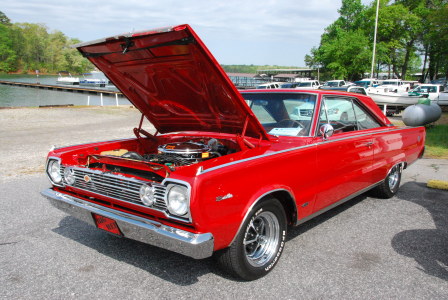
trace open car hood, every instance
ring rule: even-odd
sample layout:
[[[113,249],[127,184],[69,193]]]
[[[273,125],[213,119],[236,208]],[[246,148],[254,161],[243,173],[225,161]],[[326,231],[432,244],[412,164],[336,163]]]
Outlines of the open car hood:
[[[237,134],[264,139],[269,139],[268,135],[248,106],[241,95],[212,55],[189,25],[180,25],[141,32],[124,34],[80,44],[74,46],[109,78],[113,83],[146,117],[160,133],[164,133],[184,131],[204,131]]]

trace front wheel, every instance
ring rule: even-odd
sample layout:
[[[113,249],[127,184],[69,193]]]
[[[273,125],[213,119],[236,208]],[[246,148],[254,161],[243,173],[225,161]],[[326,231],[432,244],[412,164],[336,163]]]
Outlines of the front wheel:
[[[387,176],[384,181],[380,182],[382,183],[376,187],[372,190],[374,196],[381,198],[390,198],[394,196],[398,191],[401,179],[402,172],[402,168],[400,164],[399,165],[395,165],[389,172]]]
[[[245,280],[254,280],[262,277],[272,270],[278,261],[283,250],[286,236],[286,216],[283,207],[274,197],[267,200],[255,205],[234,241],[229,247],[218,252],[216,255],[220,264],[228,273]]]

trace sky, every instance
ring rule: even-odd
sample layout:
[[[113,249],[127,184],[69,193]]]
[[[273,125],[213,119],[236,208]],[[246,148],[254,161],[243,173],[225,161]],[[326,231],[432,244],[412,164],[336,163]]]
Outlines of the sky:
[[[188,23],[204,42],[220,64],[273,65],[305,67],[304,58],[310,51],[312,47],[317,47],[325,28],[337,19],[339,15],[337,11],[341,5],[341,0],[191,0],[176,1],[172,0],[78,0],[74,1],[60,0],[19,0],[13,1],[1,0],[0,10],[14,23],[19,22],[38,23],[45,24],[50,31],[59,30],[69,37],[79,39],[84,42],[122,33]],[[361,0],[365,4],[370,4],[373,0]]]

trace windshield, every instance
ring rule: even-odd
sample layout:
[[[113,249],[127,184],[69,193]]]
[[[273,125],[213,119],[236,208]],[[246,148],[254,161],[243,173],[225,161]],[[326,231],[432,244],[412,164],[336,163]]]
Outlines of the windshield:
[[[385,81],[381,84],[384,85],[399,85],[399,82],[397,81]]]
[[[360,86],[367,87],[372,83],[369,81],[355,81],[355,85]]]
[[[295,93],[242,93],[243,96],[249,106],[257,117],[260,122],[269,134],[283,136],[309,136],[316,100],[316,95]]]
[[[302,82],[298,84],[298,87],[311,87],[311,82]]]
[[[325,86],[336,87],[340,86],[339,85],[339,82],[337,81],[329,81],[325,83]]]
[[[419,86],[413,90],[414,92],[429,93],[436,93],[437,91],[437,87],[435,86],[426,86],[422,85],[424,86]]]
[[[294,83],[285,83],[287,84],[283,84],[282,83],[281,88],[294,88],[298,85]]]

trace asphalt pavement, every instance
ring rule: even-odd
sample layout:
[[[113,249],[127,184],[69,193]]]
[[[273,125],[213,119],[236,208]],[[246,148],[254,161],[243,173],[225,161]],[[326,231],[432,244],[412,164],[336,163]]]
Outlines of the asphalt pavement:
[[[426,183],[429,179],[448,180],[448,160],[423,159],[406,169],[398,196],[391,199],[377,199],[365,194],[289,231],[287,243],[279,264],[268,276],[253,282],[240,282],[221,272],[213,259],[196,260],[134,241],[115,237],[92,227],[55,209],[38,192],[50,185],[43,174],[32,174],[0,180],[0,298],[7,299],[247,299],[448,299],[448,191],[427,188]]]

